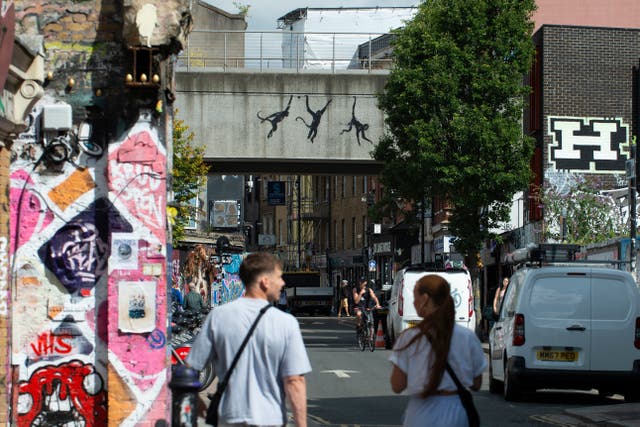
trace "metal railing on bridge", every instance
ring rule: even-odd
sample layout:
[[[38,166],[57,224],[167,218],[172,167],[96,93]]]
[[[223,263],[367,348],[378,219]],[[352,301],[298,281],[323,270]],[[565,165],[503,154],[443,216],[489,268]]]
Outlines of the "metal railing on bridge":
[[[386,33],[331,32],[249,31],[195,30],[190,33],[185,50],[180,53],[177,62],[178,70],[196,71],[246,69],[258,71],[321,71],[334,72],[362,70],[369,72],[376,70],[388,70],[392,65],[391,44],[395,35]]]

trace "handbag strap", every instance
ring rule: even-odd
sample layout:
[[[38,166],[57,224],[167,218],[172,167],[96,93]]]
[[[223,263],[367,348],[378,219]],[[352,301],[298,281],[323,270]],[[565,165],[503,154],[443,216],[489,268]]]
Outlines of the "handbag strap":
[[[244,339],[235,356],[224,378],[217,388],[216,393],[221,395],[224,391],[228,383],[230,377],[238,361],[240,356],[247,344],[259,321],[264,314],[268,309],[272,307],[272,304],[268,304],[260,310],[259,314],[256,319],[253,323]]]
[[[446,369],[449,374],[455,383],[459,393],[461,394],[468,391],[469,390],[465,388],[459,380],[457,376],[447,361],[446,365]]]

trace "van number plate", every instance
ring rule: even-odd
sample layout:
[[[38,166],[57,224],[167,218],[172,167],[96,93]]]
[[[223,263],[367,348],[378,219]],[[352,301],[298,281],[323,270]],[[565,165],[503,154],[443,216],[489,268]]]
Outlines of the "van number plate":
[[[542,350],[537,352],[537,359],[543,361],[557,361],[572,362],[576,361],[578,357],[578,353],[574,351],[552,351]]]

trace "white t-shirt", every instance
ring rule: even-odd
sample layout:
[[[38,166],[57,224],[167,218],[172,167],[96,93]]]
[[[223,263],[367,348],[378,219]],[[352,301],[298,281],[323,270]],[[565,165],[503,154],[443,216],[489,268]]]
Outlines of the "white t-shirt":
[[[297,319],[291,315],[271,307],[264,313],[231,375],[228,385],[223,394],[219,408],[219,422],[227,424],[242,423],[253,425],[283,425],[287,423],[283,383],[285,377],[306,374],[312,370],[305,348]],[[187,358],[187,364],[198,370],[202,369],[209,357],[213,357],[217,375],[221,382],[226,373],[248,331],[263,307],[269,303],[265,300],[243,297],[213,309],[207,317]]]
[[[423,392],[429,380],[429,369],[435,356],[431,354],[431,343],[423,336],[406,349],[398,350],[406,345],[415,335],[420,333],[419,329],[415,327],[405,331],[397,340],[389,360],[407,375],[407,387],[405,391],[408,395],[418,395]],[[475,334],[469,329],[455,324],[448,357],[448,362],[463,386],[470,387],[473,383],[473,378],[482,374],[488,365],[479,340]],[[455,384],[445,369],[442,380],[437,390],[458,390]]]

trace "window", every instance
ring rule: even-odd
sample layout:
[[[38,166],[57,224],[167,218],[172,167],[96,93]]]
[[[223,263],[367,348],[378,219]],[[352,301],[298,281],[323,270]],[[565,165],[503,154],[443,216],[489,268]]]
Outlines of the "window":
[[[185,225],[185,229],[197,229],[199,205],[198,196],[194,196],[188,203],[189,207],[189,214],[187,223]]]
[[[365,194],[367,193],[368,189],[368,178],[367,176],[363,176],[363,182],[362,180],[363,187],[362,187],[363,189],[362,193]]]
[[[330,177],[324,177],[323,179],[325,187],[324,197],[324,201],[329,201],[330,199],[331,186]]]
[[[357,192],[357,176],[353,176],[352,183],[352,195],[355,196]]]
[[[278,237],[279,245],[284,245],[285,243],[283,230],[282,221],[280,218],[278,221]]]
[[[363,241],[363,245],[365,248],[368,244],[367,235],[367,218],[368,217],[364,216],[362,218],[362,231]]]
[[[356,247],[356,234],[357,236],[356,229],[356,218],[354,217],[352,217],[351,224],[351,249],[355,249]]]
[[[341,247],[342,249],[346,249],[345,246],[345,237],[346,233],[345,226],[345,221],[343,218],[341,221]]]
[[[341,198],[345,198],[346,179],[346,177],[344,176],[342,176],[341,194]]]
[[[333,224],[334,232],[334,249],[336,249],[337,251],[338,245],[337,247],[338,241],[338,233],[337,224],[337,220],[334,220]]]

